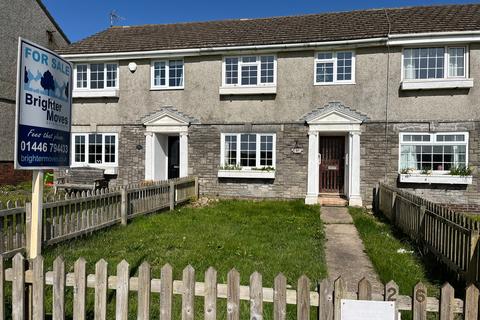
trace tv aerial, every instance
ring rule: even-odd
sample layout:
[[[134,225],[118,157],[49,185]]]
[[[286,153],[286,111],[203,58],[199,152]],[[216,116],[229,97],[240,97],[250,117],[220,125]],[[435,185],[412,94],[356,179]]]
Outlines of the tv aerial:
[[[122,17],[117,14],[116,10],[112,10],[109,15],[110,19],[110,27],[111,27],[117,22],[122,20],[126,20],[126,18]]]

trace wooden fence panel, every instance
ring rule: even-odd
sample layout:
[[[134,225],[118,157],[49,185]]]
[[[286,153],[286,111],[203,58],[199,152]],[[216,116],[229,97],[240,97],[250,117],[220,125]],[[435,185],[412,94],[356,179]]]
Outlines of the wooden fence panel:
[[[463,313],[467,319],[477,319],[478,314],[479,294],[478,289],[472,285],[466,289],[465,302],[454,298],[453,288],[447,284],[443,286],[440,299],[428,297],[426,288],[421,282],[415,286],[412,297],[398,294],[398,286],[391,280],[380,294],[373,292],[370,282],[363,278],[359,283],[356,292],[347,292],[345,281],[341,278],[337,279],[334,284],[327,280],[320,281],[318,291],[310,291],[310,280],[304,275],[298,279],[296,290],[286,289],[287,280],[281,273],[274,279],[274,288],[263,288],[261,275],[255,272],[250,277],[250,286],[240,286],[240,274],[234,268],[227,274],[227,284],[217,284],[216,271],[212,268],[207,269],[204,282],[195,282],[195,270],[190,266],[184,268],[182,280],[173,280],[171,265],[165,265],[161,271],[161,279],[151,279],[151,269],[147,262],[141,264],[138,277],[130,276],[128,263],[123,261],[117,265],[116,275],[107,276],[107,263],[102,259],[95,264],[95,274],[86,275],[85,259],[76,260],[73,273],[65,274],[65,264],[62,258],[57,258],[54,262],[53,271],[46,272],[41,256],[33,261],[32,270],[25,270],[25,261],[19,253],[13,259],[12,268],[5,270],[5,280],[12,282],[12,308],[12,319],[24,319],[27,310],[33,310],[33,319],[43,319],[43,310],[39,304],[45,304],[43,285],[53,287],[53,319],[61,319],[65,317],[65,302],[71,298],[65,296],[65,287],[73,287],[73,319],[81,319],[90,318],[92,310],[87,310],[85,295],[87,287],[95,289],[95,297],[93,315],[96,319],[106,319],[107,303],[115,303],[115,318],[120,319],[128,319],[128,305],[130,292],[137,292],[138,302],[137,319],[148,319],[150,315],[150,293],[160,294],[160,319],[178,318],[178,314],[172,315],[172,295],[181,295],[182,306],[174,311],[180,313],[183,319],[193,319],[195,314],[194,296],[205,296],[205,319],[216,319],[216,299],[227,299],[227,318],[238,319],[240,315],[240,301],[250,301],[250,319],[263,319],[263,307],[265,302],[273,303],[273,319],[286,319],[286,304],[297,305],[297,320],[310,319],[312,307],[318,307],[318,320],[341,320],[341,299],[350,299],[395,301],[397,310],[413,310],[413,319],[426,319],[427,312],[437,313],[436,319],[444,320],[457,319]],[[33,283],[32,308],[28,307],[25,297],[25,286]],[[116,300],[107,299],[107,290],[115,291]]]
[[[263,320],[263,295],[262,276],[259,272],[254,272],[250,277],[250,319]]]
[[[162,320],[170,320],[172,317],[172,312],[173,290],[173,282],[172,267],[168,264],[167,264],[161,268],[161,279],[160,302],[160,316]]]
[[[116,289],[116,320],[128,320],[129,293],[129,264],[123,259],[117,266]]]
[[[240,275],[237,270],[233,269],[228,272],[227,278],[227,320],[239,320],[240,310]]]
[[[44,260],[42,256],[38,256],[32,261],[33,271],[32,298],[36,302],[32,304],[32,318],[35,320],[44,320],[44,285],[45,281],[44,276]]]
[[[16,254],[13,259],[12,265],[13,267],[12,295],[12,320],[20,320],[24,319],[25,313],[25,272],[24,259],[21,254]]]
[[[62,257],[57,257],[54,262],[53,269],[53,320],[65,320],[65,265],[64,261]]]
[[[455,272],[468,282],[474,281],[478,284],[478,278],[480,267],[479,223],[471,220],[464,215],[400,189],[391,187],[380,182],[378,193],[378,206],[381,212],[397,227],[419,245],[429,250],[436,258],[447,266],[451,271]],[[395,212],[395,219],[392,219],[392,201],[394,202]]]
[[[150,303],[151,281],[151,267],[147,262],[143,262],[139,268],[138,293],[138,307],[137,320],[149,320],[150,316]]]
[[[80,258],[75,262],[74,269],[75,276],[74,279],[74,287],[73,310],[73,320],[85,320],[86,316],[86,289],[87,285],[86,268],[86,262],[84,258]]]
[[[204,316],[205,320],[216,320],[216,311],[217,305],[216,306],[217,295],[217,272],[214,268],[210,267],[205,274],[205,289],[204,296],[205,294],[204,305]]]
[[[96,320],[106,320],[107,293],[107,284],[108,286],[107,277],[107,262],[102,259],[96,263],[95,284],[95,301],[94,314]]]
[[[310,320],[310,280],[303,274],[298,281],[297,288],[297,320]]]
[[[159,211],[189,200],[194,197],[198,188],[198,180],[194,177],[187,177],[168,181],[162,181],[141,185],[130,185],[123,189],[105,189],[67,194],[62,197],[49,197],[43,205],[42,224],[43,224],[42,235],[43,244],[50,245],[87,234],[120,223],[126,224],[127,220],[137,216]],[[10,257],[19,252],[24,251],[27,242],[26,211],[25,203],[8,201],[4,204],[0,202],[0,253],[6,257]],[[172,184],[177,197],[171,205],[170,201],[170,184]],[[125,211],[125,217],[121,213]]]
[[[195,312],[194,309],[195,284],[195,271],[191,265],[188,265],[183,271],[183,283],[182,306],[182,320],[193,320]]]

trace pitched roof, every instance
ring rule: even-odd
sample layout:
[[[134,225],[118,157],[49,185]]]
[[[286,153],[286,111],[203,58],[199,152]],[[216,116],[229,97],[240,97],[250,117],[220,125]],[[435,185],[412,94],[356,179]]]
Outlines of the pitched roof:
[[[452,5],[363,10],[356,11],[254,19],[229,20],[202,22],[112,27],[59,50],[63,54],[104,53],[218,47],[295,43],[376,38],[388,36],[390,26],[390,34],[480,30],[480,4],[468,4],[466,5]]]

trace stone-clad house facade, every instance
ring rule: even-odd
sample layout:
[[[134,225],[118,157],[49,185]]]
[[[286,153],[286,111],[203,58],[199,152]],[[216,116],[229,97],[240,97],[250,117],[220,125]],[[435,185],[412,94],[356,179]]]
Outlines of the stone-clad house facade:
[[[383,181],[413,190],[439,202],[480,208],[480,190],[478,169],[480,158],[480,86],[480,5],[450,5],[346,12],[286,17],[124,27],[113,27],[59,50],[61,54],[75,64],[72,150],[73,166],[102,167],[115,185],[142,180],[158,180],[191,174],[199,176],[201,194],[223,197],[302,198],[308,203],[316,203],[319,196],[344,195],[351,205],[370,205],[374,184]]]
[[[40,0],[16,0],[14,1],[0,1],[0,40],[2,50],[0,58],[0,107],[0,183],[15,183],[24,180],[31,179],[31,173],[27,171],[14,170],[13,162],[14,158],[15,109],[17,69],[18,37],[22,37],[50,49],[54,50],[71,43]]]

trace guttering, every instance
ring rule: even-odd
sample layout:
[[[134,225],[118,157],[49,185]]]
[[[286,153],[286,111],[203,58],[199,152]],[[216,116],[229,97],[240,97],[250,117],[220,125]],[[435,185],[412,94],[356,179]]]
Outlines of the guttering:
[[[115,60],[137,59],[146,58],[159,58],[173,56],[193,56],[217,54],[226,54],[233,51],[251,51],[256,52],[260,51],[264,52],[281,50],[285,51],[312,48],[311,49],[330,47],[346,46],[355,47],[362,46],[381,45],[385,44],[388,39],[387,37],[379,37],[375,38],[334,41],[314,42],[302,43],[282,44],[242,46],[220,47],[186,49],[164,50],[105,53],[73,54],[61,54],[62,57],[70,61]]]
[[[202,48],[164,50],[138,51],[126,52],[104,53],[70,54],[61,54],[62,57],[72,62],[81,61],[124,60],[133,59],[139,59],[160,58],[178,56],[190,56],[211,55],[216,54],[221,55],[239,51],[243,53],[259,52],[286,51],[292,51],[302,49],[336,49],[339,47],[346,47],[350,48],[381,45],[385,45],[396,46],[394,45],[430,44],[443,43],[441,44],[456,43],[480,42],[480,30],[474,30],[470,31],[436,32],[424,33],[392,34],[387,37],[380,37],[364,39],[316,42],[282,44],[260,45],[230,46]]]
[[[480,42],[480,30],[474,30],[470,31],[462,31],[442,32],[420,33],[401,34],[397,34],[389,35],[387,44],[392,46],[397,45],[409,45],[416,44],[420,45],[425,44],[431,44],[442,43],[440,44],[457,43]]]

